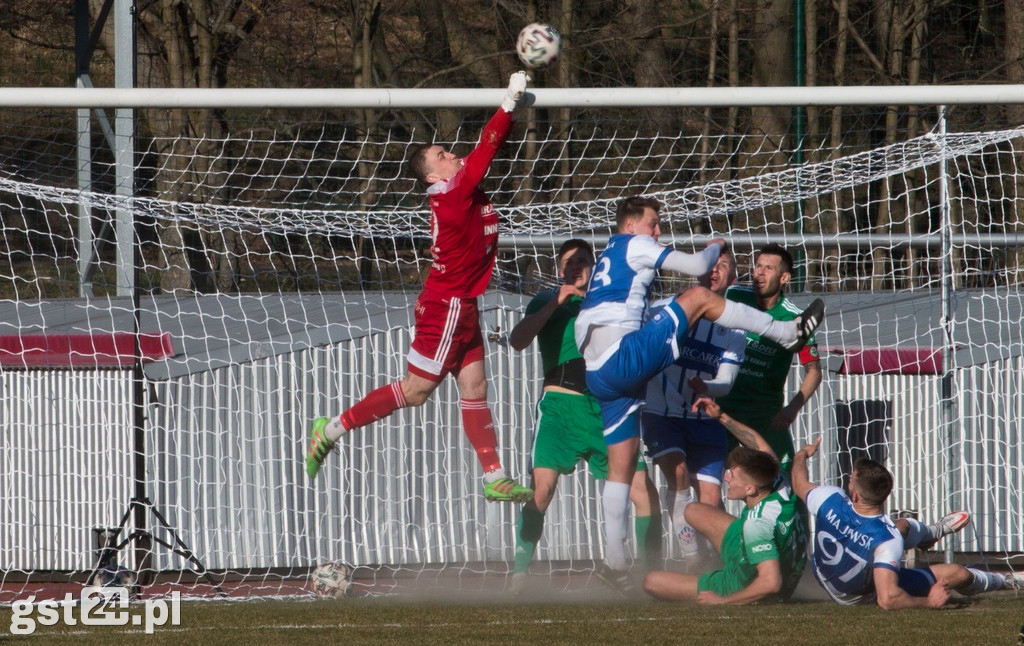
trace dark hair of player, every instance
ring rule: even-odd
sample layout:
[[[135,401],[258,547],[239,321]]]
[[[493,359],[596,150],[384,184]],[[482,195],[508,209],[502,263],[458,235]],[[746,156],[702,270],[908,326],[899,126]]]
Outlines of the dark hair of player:
[[[590,243],[585,240],[577,238],[573,238],[565,241],[558,250],[556,256],[556,266],[560,267],[563,257],[570,252],[579,249],[585,251],[592,259],[594,255],[593,248]]]
[[[431,146],[427,144],[419,144],[411,147],[406,162],[409,175],[424,187],[427,183],[426,177],[428,173],[426,156],[426,152]]]
[[[891,493],[894,483],[892,475],[881,463],[865,458],[860,458],[854,463],[853,472],[856,476],[855,487],[866,503],[875,506],[881,506]]]
[[[755,263],[760,256],[764,254],[773,255],[778,255],[781,259],[782,271],[788,273],[792,273],[794,261],[790,252],[784,247],[775,243],[769,243],[759,249],[755,258]]]
[[[634,219],[642,217],[646,208],[652,208],[657,214],[662,206],[661,202],[654,198],[649,198],[637,196],[633,196],[622,200],[618,203],[616,211],[616,220],[617,226],[621,228],[627,220]]]
[[[778,461],[769,453],[742,446],[738,446],[730,452],[726,464],[726,468],[740,468],[753,482],[758,489],[762,491],[769,490],[778,476],[780,467]]]

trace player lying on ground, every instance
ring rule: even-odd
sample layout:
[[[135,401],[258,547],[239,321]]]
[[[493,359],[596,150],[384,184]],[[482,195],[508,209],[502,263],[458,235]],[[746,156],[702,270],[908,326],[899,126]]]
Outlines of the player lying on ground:
[[[524,505],[518,522],[514,572],[508,591],[515,596],[523,591],[529,566],[543,530],[545,514],[553,499],[559,476],[571,474],[581,460],[586,460],[594,479],[602,480],[607,477],[607,450],[603,439],[600,406],[586,388],[584,362],[576,346],[573,327],[594,266],[593,248],[582,239],[570,239],[561,245],[556,257],[560,286],[537,294],[527,306],[526,315],[509,333],[509,343],[515,350],[525,350],[536,337],[541,355],[544,376],[542,397],[538,403],[538,416],[532,456],[532,484],[535,497]],[[640,460],[630,491],[630,498],[634,505],[639,557],[645,563],[659,563],[662,539],[657,489],[647,474],[645,463]]]
[[[688,504],[685,514],[686,522],[709,540],[721,556],[723,568],[700,575],[665,571],[650,572],[644,582],[644,590],[657,599],[671,601],[694,600],[702,604],[747,604],[769,598],[788,599],[796,588],[805,565],[807,532],[797,511],[796,499],[768,443],[751,428],[733,422],[710,397],[702,396],[693,405],[694,411],[700,410],[732,432],[741,444],[730,452],[724,477],[727,500],[743,500],[744,508],[738,519],[716,506],[701,502]]]
[[[819,298],[794,321],[777,321],[761,311],[727,300],[703,287],[693,287],[678,296],[650,320],[645,321],[649,304],[648,293],[658,269],[664,268],[697,277],[710,271],[727,243],[722,239],[711,240],[703,251],[692,255],[658,244],[661,204],[653,199],[634,197],[622,200],[617,207],[617,235],[613,236],[599,259],[575,326],[576,340],[587,366],[587,386],[601,404],[605,441],[608,446],[609,475],[603,494],[606,564],[616,573],[616,578],[626,586],[629,580],[625,547],[629,487],[634,474],[640,442],[639,414],[648,381],[678,358],[680,344],[685,340],[689,327],[703,317],[724,327],[753,331],[794,350],[803,346],[824,317],[824,304]]]
[[[314,479],[328,453],[342,435],[388,416],[400,408],[423,405],[449,372],[456,378],[460,393],[463,429],[474,448],[484,471],[484,495],[488,501],[527,502],[534,493],[506,476],[496,449],[497,440],[488,404],[483,339],[479,322],[478,297],[484,292],[490,280],[497,252],[498,216],[488,197],[479,187],[498,149],[504,144],[512,128],[513,115],[523,99],[529,78],[524,71],[512,74],[503,103],[484,128],[478,146],[463,159],[437,145],[419,146],[412,151],[408,162],[413,176],[426,187],[430,202],[433,262],[415,306],[415,336],[407,357],[407,371],[403,379],[377,389],[337,417],[314,420],[306,463],[308,475]]]
[[[807,461],[817,450],[821,441],[820,437],[814,443],[805,446],[795,454],[792,475],[794,491],[807,505],[816,522],[812,551],[813,570],[819,583],[836,602],[843,604],[871,603],[873,599],[883,610],[942,607],[950,596],[949,589],[968,594],[1004,589],[1019,590],[1024,584],[1024,576],[1015,574],[997,574],[949,563],[934,564],[920,568],[902,568],[901,561],[904,550],[914,547],[929,547],[942,537],[965,527],[970,519],[966,512],[956,512],[945,517],[936,525],[925,525],[913,519],[899,519],[894,523],[883,510],[893,487],[893,475],[882,465],[869,459],[860,459],[855,463],[846,492],[837,487],[816,485],[809,480]]]

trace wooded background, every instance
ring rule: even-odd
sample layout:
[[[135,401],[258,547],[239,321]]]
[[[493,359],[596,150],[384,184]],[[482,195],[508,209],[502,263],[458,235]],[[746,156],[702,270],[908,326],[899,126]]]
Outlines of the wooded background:
[[[512,48],[517,31],[530,21],[545,21],[559,28],[565,43],[560,64],[543,74],[544,85],[566,87],[795,85],[793,62],[795,0],[533,0],[528,2],[465,0],[352,0],[341,2],[298,0],[154,0],[138,3],[139,87],[497,87],[517,65]],[[1024,0],[803,0],[807,85],[882,85],[1020,82],[1024,76]],[[48,0],[3,0],[0,15],[0,83],[4,86],[73,86],[73,3]],[[113,23],[109,21],[91,68],[97,86],[112,85]],[[94,20],[104,2],[90,0]]]
[[[298,88],[317,87],[446,88],[503,87],[509,74],[520,67],[512,49],[518,30],[531,21],[556,25],[563,37],[563,53],[557,65],[534,73],[537,87],[715,87],[1020,83],[1024,77],[1024,0],[703,0],[533,0],[528,2],[465,0],[140,0],[137,4],[138,87],[183,88]],[[653,137],[655,153],[680,160],[658,169],[657,186],[674,186],[746,176],[792,164],[792,107],[704,110],[649,109],[631,116]],[[265,183],[264,201],[295,192],[295,187],[271,186],[273,154],[254,160],[230,159],[235,169],[251,163],[254,172],[243,188],[210,181],[225,156],[202,149],[232,136],[232,123],[222,112],[209,110],[142,110],[138,130],[148,165],[140,191],[174,202],[239,203],[253,184]],[[403,150],[388,143],[411,132],[428,132],[437,141],[455,141],[468,115],[443,109],[424,111],[308,112],[357,132],[354,145],[338,147],[339,164],[324,171],[325,183],[304,192],[307,204],[323,195],[327,206],[368,209],[404,201],[413,187],[385,164],[399,165]],[[2,0],[0,15],[0,86],[75,86],[73,2]],[[935,106],[861,109],[807,108],[808,162],[913,138],[933,127]],[[158,225],[160,281],[162,289],[237,290],[239,265],[229,250],[239,244],[230,228],[214,232]],[[584,184],[595,169],[571,165],[581,154],[577,149],[511,188],[497,187],[501,204],[605,198],[610,191]],[[888,195],[894,185],[884,182],[877,206],[808,225],[829,231],[893,231]],[[1023,106],[957,106],[951,119],[955,128],[979,130],[1024,124]],[[113,20],[107,20],[89,67],[94,86],[113,86]],[[672,147],[672,133],[742,136],[734,146],[687,156]],[[560,109],[543,116],[552,141],[560,141],[584,111]],[[381,251],[371,237],[355,234],[350,244],[353,257],[365,259]],[[39,173],[65,168],[59,182],[73,180],[74,166],[37,155]],[[781,230],[791,226],[781,213],[764,216],[764,230]],[[912,232],[932,232],[935,223],[925,216],[905,225]],[[32,117],[6,115],[0,121],[19,120],[11,131],[24,132]],[[1012,214],[988,213],[982,219],[1002,226]],[[291,114],[265,126],[266,131],[286,130]],[[89,0],[94,25],[104,1]],[[110,173],[95,172],[98,187],[110,181]],[[23,171],[29,166],[23,151],[15,155]],[[46,136],[36,148],[53,149]],[[802,56],[794,56],[795,43],[802,42]],[[802,31],[795,27],[802,7]]]

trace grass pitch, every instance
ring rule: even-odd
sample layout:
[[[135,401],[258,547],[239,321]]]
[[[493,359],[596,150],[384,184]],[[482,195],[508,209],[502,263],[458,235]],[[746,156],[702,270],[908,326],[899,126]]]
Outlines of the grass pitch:
[[[755,644],[759,646],[846,645],[916,646],[920,644],[1015,644],[1024,619],[1024,600],[1007,591],[968,599],[957,599],[938,611],[885,612],[874,606],[842,607],[822,600],[738,607],[669,604],[645,600],[615,602],[607,600],[551,599],[542,604],[507,603],[502,598],[438,603],[392,597],[350,598],[336,601],[284,600],[181,602],[179,625],[156,626],[150,635],[137,626],[70,626],[60,622],[52,626],[37,626],[33,635],[11,635],[12,608],[0,608],[0,643],[109,645],[134,643],[150,645],[215,644],[312,644],[442,644],[446,646],[465,644],[509,645],[522,644],[617,644]],[[131,613],[142,613],[133,603]]]

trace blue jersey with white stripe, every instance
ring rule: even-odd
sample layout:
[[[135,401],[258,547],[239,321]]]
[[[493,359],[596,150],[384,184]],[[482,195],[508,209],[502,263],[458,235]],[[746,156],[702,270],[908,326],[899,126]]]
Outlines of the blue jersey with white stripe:
[[[646,319],[649,301],[649,290],[659,267],[673,250],[656,242],[652,237],[629,234],[618,234],[611,237],[607,246],[598,259],[576,323],[576,342],[582,349],[586,344],[587,332],[591,326],[613,326],[630,330],[639,329]]]
[[[806,502],[809,511],[815,518],[815,534],[812,546],[812,564],[816,576],[822,586],[835,601],[845,604],[855,604],[870,598],[874,590],[873,579],[875,568],[882,567],[898,572],[904,544],[901,534],[887,515],[863,516],[856,511],[845,492],[838,487],[817,486],[808,493]]]

